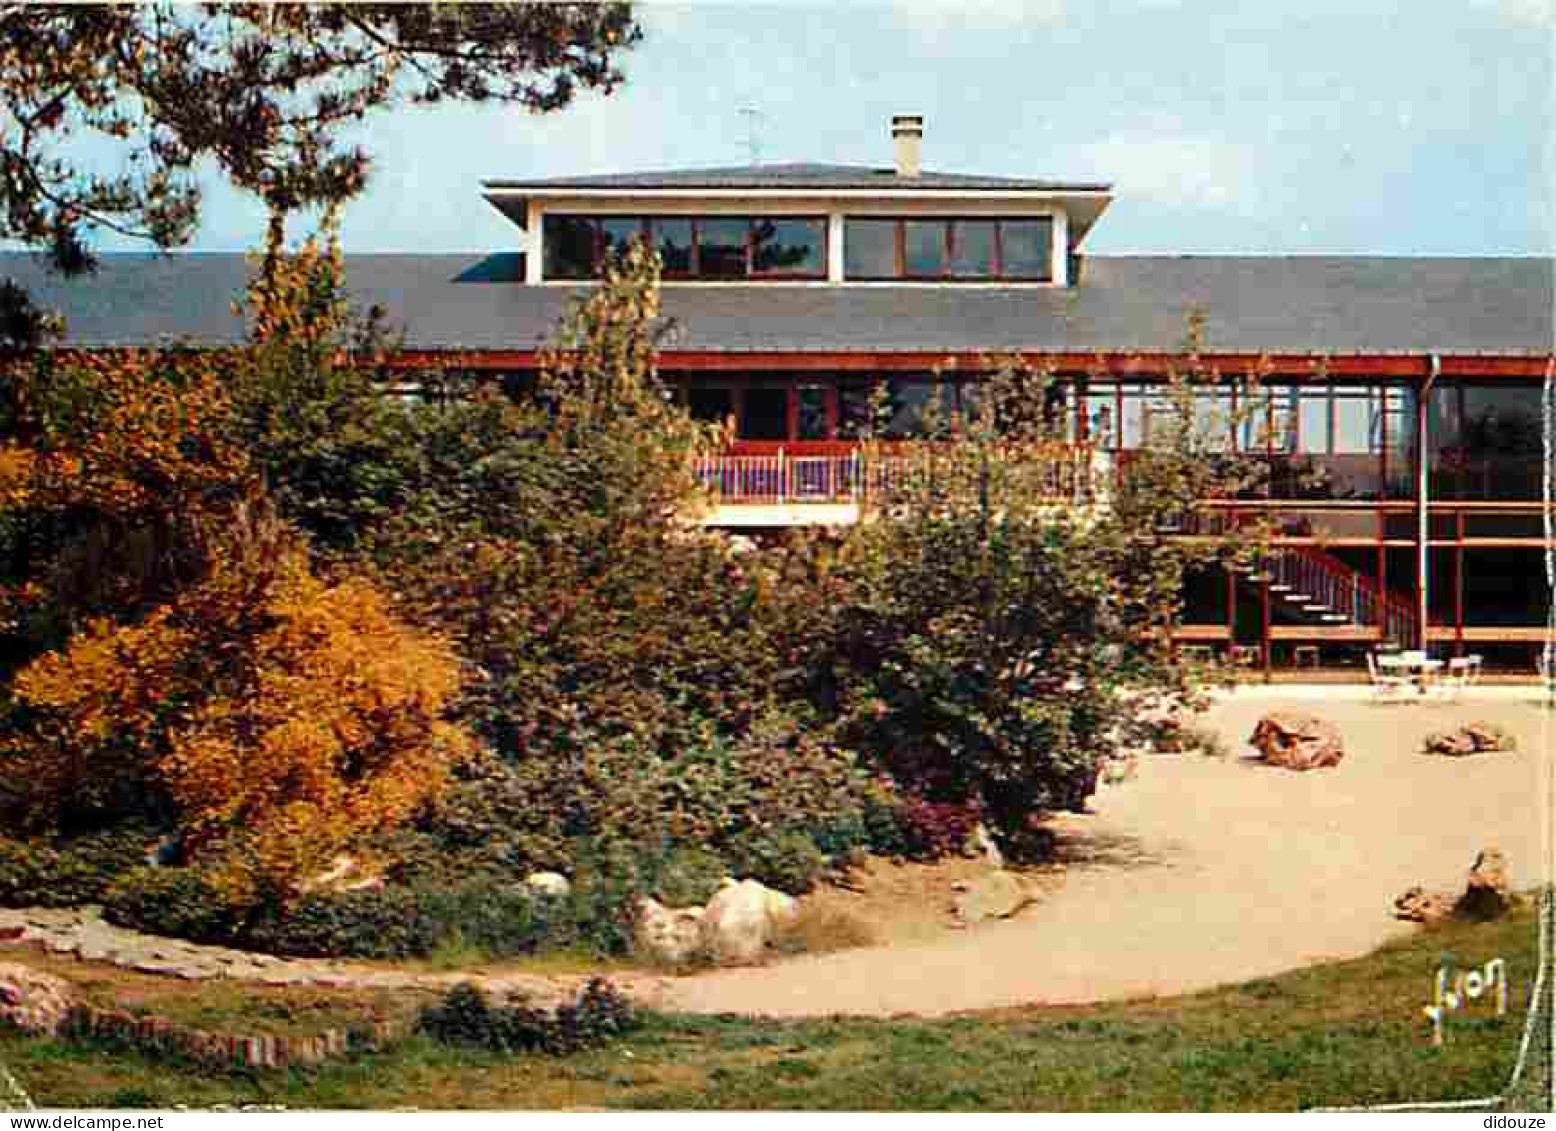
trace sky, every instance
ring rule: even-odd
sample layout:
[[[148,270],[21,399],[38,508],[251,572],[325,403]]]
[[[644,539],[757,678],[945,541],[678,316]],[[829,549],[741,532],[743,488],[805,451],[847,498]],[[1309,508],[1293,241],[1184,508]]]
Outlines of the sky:
[[[1550,254],[1556,245],[1555,0],[794,0],[737,2],[640,3],[644,40],[620,58],[628,83],[609,97],[585,95],[560,113],[540,117],[506,107],[403,108],[369,119],[360,135],[375,161],[369,189],[343,215],[346,251],[495,251],[520,248],[523,235],[479,197],[483,177],[523,178],[749,163],[754,139],[762,161],[890,165],[889,119],[895,112],[924,115],[923,165],[928,170],[1114,183],[1115,200],[1084,245],[1089,253],[1489,255]],[[195,250],[240,250],[256,245],[264,227],[258,204],[211,179]]]

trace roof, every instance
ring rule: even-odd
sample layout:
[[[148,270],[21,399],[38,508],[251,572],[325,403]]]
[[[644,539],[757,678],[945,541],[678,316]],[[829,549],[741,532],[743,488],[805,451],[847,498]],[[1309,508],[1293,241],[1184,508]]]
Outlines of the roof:
[[[1206,348],[1213,352],[1301,354],[1463,354],[1544,355],[1553,351],[1553,270],[1549,258],[1216,257],[1088,256],[1079,285],[1069,288],[979,286],[795,285],[665,286],[661,306],[681,327],[670,348],[705,351],[883,352],[902,351],[1170,352],[1180,347],[1190,310],[1205,311]],[[85,346],[146,344],[177,339],[210,346],[241,341],[242,325],[229,309],[251,270],[241,254],[103,255],[97,275],[67,281],[46,273],[40,258],[24,253],[0,253],[0,276],[11,275],[33,292],[36,303],[66,315],[68,342]],[[521,255],[348,255],[346,269],[350,290],[360,305],[380,304],[414,349],[527,350],[543,343],[578,287],[522,285]]]
[[[899,177],[894,168],[808,163],[793,163],[577,176],[535,180],[488,179],[482,182],[485,189],[516,190],[534,194],[578,189],[605,190],[686,189],[829,190],[899,188],[928,191],[945,191],[1108,192],[1112,186],[1104,183],[1024,179],[923,171],[914,177]]]

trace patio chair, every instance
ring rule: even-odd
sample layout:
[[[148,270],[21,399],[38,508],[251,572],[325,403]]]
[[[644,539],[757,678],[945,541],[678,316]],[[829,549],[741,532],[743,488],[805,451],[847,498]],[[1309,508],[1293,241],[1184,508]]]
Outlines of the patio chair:
[[[1400,675],[1385,674],[1380,670],[1375,656],[1369,652],[1366,656],[1367,667],[1374,700],[1380,702],[1395,702],[1410,689],[1410,679]]]
[[[1457,702],[1471,682],[1473,668],[1468,657],[1455,657],[1448,660],[1446,667],[1439,676],[1427,685],[1432,697],[1440,701]]]

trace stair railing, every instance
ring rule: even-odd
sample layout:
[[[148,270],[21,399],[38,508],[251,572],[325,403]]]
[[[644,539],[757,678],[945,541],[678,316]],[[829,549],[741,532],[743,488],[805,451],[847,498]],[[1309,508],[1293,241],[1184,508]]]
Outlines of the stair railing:
[[[1285,546],[1274,549],[1268,571],[1273,579],[1312,599],[1313,603],[1323,605],[1353,625],[1382,627],[1384,637],[1405,646],[1415,646],[1419,641],[1420,628],[1416,611],[1410,603],[1380,585],[1373,579],[1321,550],[1302,546]]]

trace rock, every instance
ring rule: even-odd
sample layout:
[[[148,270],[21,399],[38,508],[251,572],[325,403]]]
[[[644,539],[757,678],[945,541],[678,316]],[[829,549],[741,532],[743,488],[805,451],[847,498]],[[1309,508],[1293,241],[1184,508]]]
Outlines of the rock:
[[[974,857],[981,856],[992,869],[1003,869],[1004,859],[1001,851],[984,823],[979,822],[968,839],[963,855]]]
[[[1471,722],[1452,731],[1430,733],[1423,742],[1424,752],[1452,756],[1464,756],[1487,752],[1516,750],[1516,740],[1506,729],[1494,723],[1482,722]]]
[[[1477,751],[1513,751],[1517,749],[1516,740],[1509,730],[1497,724],[1484,721],[1474,721],[1460,728],[1474,743]]]
[[[1413,886],[1395,900],[1395,918],[1429,924],[1449,918],[1453,912],[1453,903],[1449,898],[1439,893],[1426,892],[1421,886]]]
[[[1014,914],[1033,900],[1032,894],[1021,877],[1004,870],[994,870],[973,880],[958,884],[959,891],[952,904],[959,924],[970,925],[989,919],[1006,918]]]
[[[20,964],[0,962],[0,1020],[32,1036],[55,1036],[63,1030],[75,1004],[73,988],[62,979]]]
[[[557,872],[536,872],[526,877],[522,884],[531,894],[545,898],[566,899],[571,893],[571,885],[566,877]]]
[[[1506,860],[1502,852],[1491,846],[1480,853],[1468,875],[1466,890],[1455,906],[1455,913],[1463,918],[1483,921],[1498,918],[1508,910],[1512,903],[1512,895],[1507,874]]]
[[[1262,753],[1266,763],[1288,769],[1302,771],[1339,765],[1344,755],[1339,731],[1333,724],[1314,716],[1282,711],[1269,714],[1260,719],[1248,742]]]
[[[362,863],[348,854],[342,854],[335,857],[326,870],[298,884],[298,891],[305,893],[317,891],[355,891],[380,887],[384,884],[381,876],[368,871]]]
[[[634,948],[639,955],[670,965],[681,965],[690,961],[697,953],[702,942],[702,921],[704,913],[700,908],[673,909],[649,898],[640,898],[635,905],[634,928]]]
[[[1424,740],[1424,752],[1452,756],[1463,756],[1476,753],[1476,747],[1473,739],[1461,730],[1429,733]]]
[[[1494,847],[1488,847],[1478,855],[1468,875],[1465,892],[1455,900],[1450,894],[1428,892],[1418,886],[1412,888],[1395,900],[1396,918],[1427,923],[1434,923],[1451,917],[1482,921],[1498,918],[1513,905],[1513,898],[1504,854]]]
[[[702,917],[702,942],[715,961],[721,964],[747,964],[759,961],[777,930],[793,922],[798,913],[797,901],[785,894],[768,888],[753,879],[738,881],[728,880],[707,904]]]

